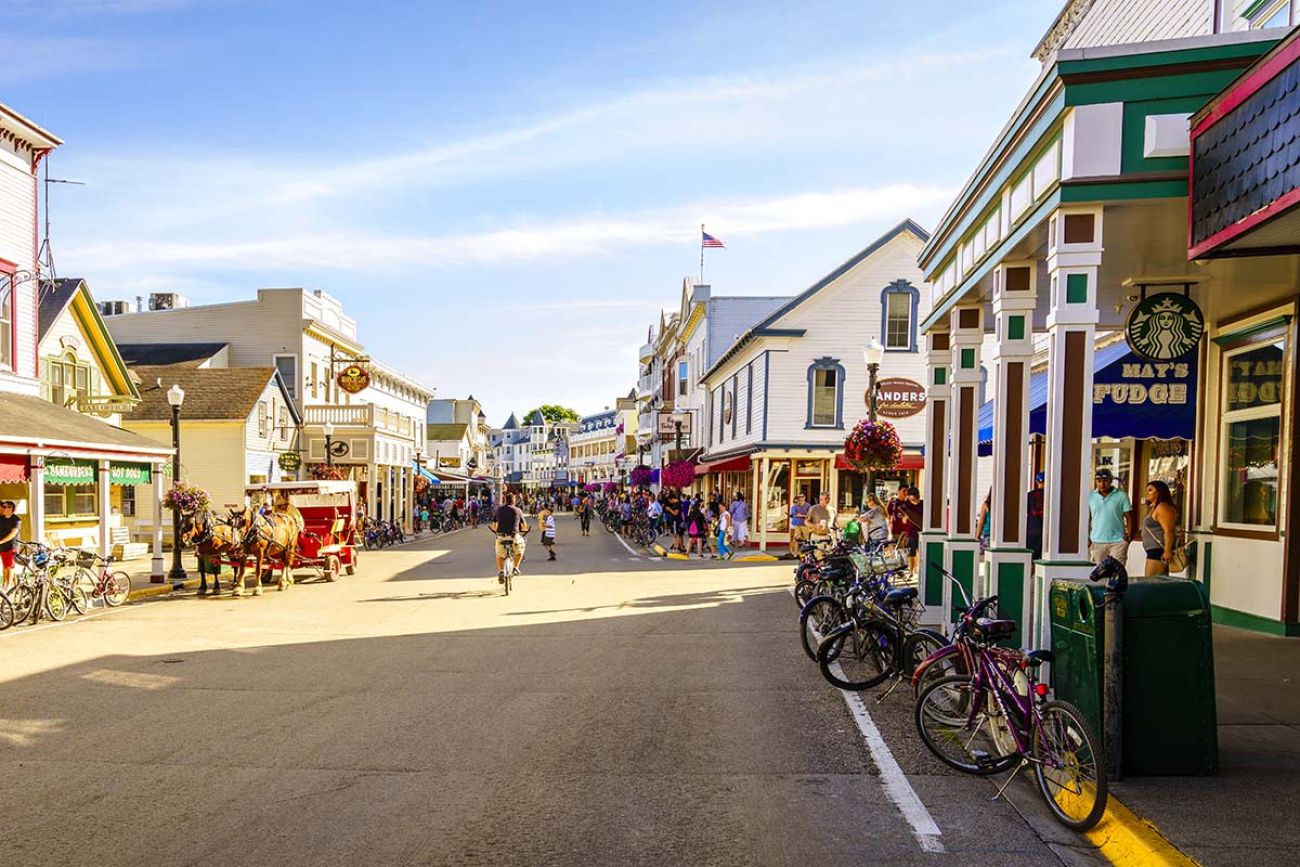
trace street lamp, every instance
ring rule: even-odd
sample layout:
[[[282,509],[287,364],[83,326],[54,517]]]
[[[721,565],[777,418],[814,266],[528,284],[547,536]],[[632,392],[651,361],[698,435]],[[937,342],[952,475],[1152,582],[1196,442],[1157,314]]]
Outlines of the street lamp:
[[[174,453],[173,458],[173,484],[179,483],[181,471],[180,428],[179,418],[185,395],[185,391],[177,384],[173,384],[165,394],[171,409],[172,436]],[[172,565],[168,577],[175,581],[184,581],[187,576],[182,564],[181,553],[181,516],[178,508],[173,510],[173,550]]]
[[[884,356],[884,347],[876,337],[872,336],[863,351],[863,359],[867,366],[869,375],[869,383],[867,395],[867,401],[868,419],[874,424],[877,420],[878,408],[878,378],[879,368]],[[876,493],[875,488],[874,470],[867,470],[867,492]]]
[[[325,454],[327,468],[332,469],[332,439],[334,431],[334,426],[331,422],[327,421],[323,427],[325,439]]]

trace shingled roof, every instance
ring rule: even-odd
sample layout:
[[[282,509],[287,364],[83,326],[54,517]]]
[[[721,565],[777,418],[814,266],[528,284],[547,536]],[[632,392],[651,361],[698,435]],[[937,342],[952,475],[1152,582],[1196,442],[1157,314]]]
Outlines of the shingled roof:
[[[38,339],[43,339],[51,326],[58,318],[70,302],[82,282],[82,278],[61,278],[53,280],[42,280],[38,310]]]
[[[3,421],[3,435],[10,439],[32,439],[37,441],[86,444],[98,446],[110,446],[157,451],[164,449],[159,443],[89,416],[53,404],[39,397],[0,391],[0,417]]]
[[[194,367],[187,363],[168,365],[135,365],[130,369],[140,377],[141,402],[130,416],[130,421],[170,420],[171,410],[166,398],[166,392],[175,383],[186,392],[180,416],[184,419],[227,420],[244,420],[249,416],[269,383],[280,379],[274,367],[248,367],[208,369]],[[297,424],[299,418],[291,400],[285,394],[284,399]]]

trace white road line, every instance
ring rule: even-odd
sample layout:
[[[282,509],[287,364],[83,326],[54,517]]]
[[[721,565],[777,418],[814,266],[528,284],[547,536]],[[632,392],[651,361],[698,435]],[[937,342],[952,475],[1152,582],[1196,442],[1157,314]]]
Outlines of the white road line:
[[[923,852],[944,853],[945,849],[940,839],[942,832],[897,762],[866,707],[859,693],[854,691],[836,690],[841,693],[866,743],[879,772],[882,786],[887,798],[894,803],[910,826],[914,836]],[[844,674],[838,662],[832,665],[834,674],[843,680]]]
[[[25,627],[15,624],[8,628],[12,630],[0,634],[0,640],[10,639],[43,631],[57,627],[71,626],[88,621],[121,609],[106,608],[95,613],[89,613],[70,620],[50,622],[30,627]]]
[[[613,534],[614,536],[630,555],[632,555],[631,559],[641,560],[642,559],[626,542],[619,534]]]

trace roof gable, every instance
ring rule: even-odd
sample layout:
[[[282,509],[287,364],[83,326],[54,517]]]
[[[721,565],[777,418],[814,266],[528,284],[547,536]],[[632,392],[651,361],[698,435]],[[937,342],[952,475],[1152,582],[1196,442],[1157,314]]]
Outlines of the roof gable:
[[[269,386],[274,385],[297,423],[300,418],[276,369],[270,367],[198,368],[183,364],[168,365],[138,365],[131,368],[141,379],[141,402],[126,422],[170,420],[172,410],[166,399],[166,392],[174,383],[186,391],[181,413],[182,419],[199,420],[246,420]]]
[[[38,342],[43,341],[61,317],[70,316],[87,347],[94,356],[101,373],[112,388],[114,395],[138,399],[139,394],[114,341],[83,278],[62,278],[41,283],[38,311]]]

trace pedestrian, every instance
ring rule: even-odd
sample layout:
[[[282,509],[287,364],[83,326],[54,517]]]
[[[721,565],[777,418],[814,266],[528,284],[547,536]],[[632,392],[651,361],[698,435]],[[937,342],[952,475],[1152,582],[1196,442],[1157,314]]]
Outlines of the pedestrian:
[[[0,504],[0,567],[2,567],[2,579],[0,587],[9,587],[12,581],[15,558],[14,550],[15,542],[18,538],[21,526],[21,518],[15,514],[15,503],[11,500],[2,500]]]
[[[427,505],[421,507],[419,519],[419,526],[417,527],[417,531],[421,531],[428,526],[429,518],[429,513]]]
[[[803,493],[801,492],[795,495],[794,503],[790,506],[790,532],[789,547],[791,555],[798,557],[801,543],[809,538],[809,531],[807,525],[807,516],[810,508]]]
[[[686,517],[686,528],[689,539],[687,552],[688,556],[693,551],[697,551],[702,558],[705,554],[704,540],[708,530],[708,521],[701,508],[698,500],[694,500]]]
[[[730,503],[729,511],[732,519],[733,533],[733,538],[737,547],[743,547],[746,543],[748,536],[748,526],[751,515],[749,506],[742,492],[736,492],[734,500]]]
[[[732,534],[732,526],[730,512],[722,508],[718,514],[718,519],[716,527],[716,545],[718,557],[722,559],[731,559],[732,553],[729,544]]]
[[[909,489],[907,483],[902,483],[898,488],[894,495],[886,505],[886,513],[889,520],[889,528],[891,536],[897,546],[907,532],[908,526],[903,517],[903,507],[906,502]]]
[[[1179,515],[1168,486],[1164,481],[1154,480],[1147,484],[1144,499],[1149,511],[1142,525],[1142,543],[1146,553],[1145,576],[1169,575],[1169,563],[1175,549],[1176,527]]]
[[[874,493],[867,493],[858,519],[863,528],[866,540],[870,545],[878,546],[889,540],[888,520],[885,509],[878,496]]]
[[[668,528],[674,537],[674,545],[673,550],[685,553],[685,543],[683,537],[685,526],[685,516],[682,510],[682,500],[676,492],[670,490],[664,506],[664,510],[668,524]]]
[[[1093,563],[1099,563],[1108,556],[1114,557],[1122,563],[1126,562],[1129,541],[1134,538],[1133,525],[1133,505],[1125,492],[1114,487],[1112,471],[1103,468],[1095,472],[1095,489],[1089,496],[1090,525],[1089,530],[1089,556]]]
[[[830,505],[830,492],[822,492],[819,497],[818,504],[809,509],[807,515],[807,525],[811,538],[817,541],[826,541],[830,539],[832,531],[835,527],[837,515],[835,509]]]
[[[554,511],[544,503],[537,517],[542,530],[541,543],[548,553],[547,561],[555,561],[557,558],[555,550],[556,532],[556,524]]]
[[[982,503],[977,521],[978,530],[977,534],[981,553],[985,552],[989,547],[991,535],[991,488],[987,493]]]
[[[1034,486],[1026,495],[1026,545],[1031,552],[1033,561],[1042,559],[1042,551],[1044,512],[1044,475],[1041,471],[1035,475]]]
[[[590,529],[592,506],[591,500],[589,495],[584,494],[577,507],[578,516],[580,521],[580,527],[581,535],[585,537],[590,535]]]
[[[918,489],[910,486],[907,490],[907,497],[900,506],[905,530],[898,544],[907,554],[909,559],[909,568],[913,576],[917,578],[917,561],[919,545],[919,537],[923,520],[923,503]]]

